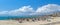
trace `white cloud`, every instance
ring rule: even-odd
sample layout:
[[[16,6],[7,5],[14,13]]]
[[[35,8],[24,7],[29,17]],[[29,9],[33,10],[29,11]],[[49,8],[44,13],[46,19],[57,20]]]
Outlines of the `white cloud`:
[[[36,12],[41,12],[44,11],[42,12],[46,11],[44,12],[49,11],[49,12],[52,11],[59,10],[60,8],[60,6],[55,4],[49,4],[44,6],[43,6],[39,8],[38,8]]]
[[[2,11],[1,10],[0,15],[7,14],[9,12],[7,11]]]
[[[9,12],[9,15],[28,15],[33,12],[34,12],[33,8],[30,6],[24,6],[18,9],[14,10],[13,10]]]
[[[60,5],[54,4],[47,4],[49,5],[45,5],[41,7],[37,8],[36,12],[35,10],[32,10],[34,9],[30,6],[24,6],[18,9],[9,11],[2,11],[1,10],[0,15],[5,15],[16,16],[27,15],[38,15],[47,14],[51,13],[50,14],[53,12],[60,11]]]
[[[42,14],[46,14],[44,15],[48,14],[52,14],[53,12],[60,11],[60,5],[54,4],[49,4],[38,8],[34,14],[39,14],[37,15]]]

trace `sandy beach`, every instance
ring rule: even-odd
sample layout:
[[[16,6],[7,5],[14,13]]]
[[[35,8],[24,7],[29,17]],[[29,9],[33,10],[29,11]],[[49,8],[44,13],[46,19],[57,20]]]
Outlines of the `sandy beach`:
[[[34,21],[27,22],[29,21],[25,21],[22,23],[17,22],[19,21],[13,20],[0,20],[0,25],[60,25],[60,17],[52,17],[51,19],[47,19],[51,21],[48,21],[44,20],[46,21],[41,21],[43,20],[32,22]]]

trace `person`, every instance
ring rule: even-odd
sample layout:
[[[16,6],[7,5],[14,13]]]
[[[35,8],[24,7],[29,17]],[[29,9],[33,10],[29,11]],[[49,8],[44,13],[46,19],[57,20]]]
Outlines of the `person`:
[[[35,22],[35,19],[33,17],[32,21]]]
[[[22,19],[21,20],[20,18],[19,23],[22,23]]]
[[[38,21],[40,21],[40,18],[38,18]]]
[[[29,21],[29,19],[25,19],[28,21]]]

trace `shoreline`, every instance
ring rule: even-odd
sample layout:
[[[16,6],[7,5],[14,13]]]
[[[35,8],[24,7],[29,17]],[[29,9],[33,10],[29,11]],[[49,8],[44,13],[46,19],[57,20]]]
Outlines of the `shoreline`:
[[[31,21],[25,21],[22,23],[20,23],[16,20],[0,20],[0,25],[46,25],[51,23],[52,24],[55,22],[60,22],[60,17],[53,17],[53,19],[51,18],[52,19],[47,19],[52,21],[46,21],[46,20],[44,21],[41,20],[39,21],[36,20],[35,22]],[[59,25],[60,25],[60,23],[58,23]],[[56,25],[57,25],[57,24],[56,23]]]

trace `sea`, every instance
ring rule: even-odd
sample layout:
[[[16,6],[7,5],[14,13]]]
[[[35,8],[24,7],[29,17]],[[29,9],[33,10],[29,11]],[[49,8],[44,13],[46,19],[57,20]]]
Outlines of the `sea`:
[[[0,16],[0,20],[8,20],[12,19],[23,18],[35,18],[39,16]]]

